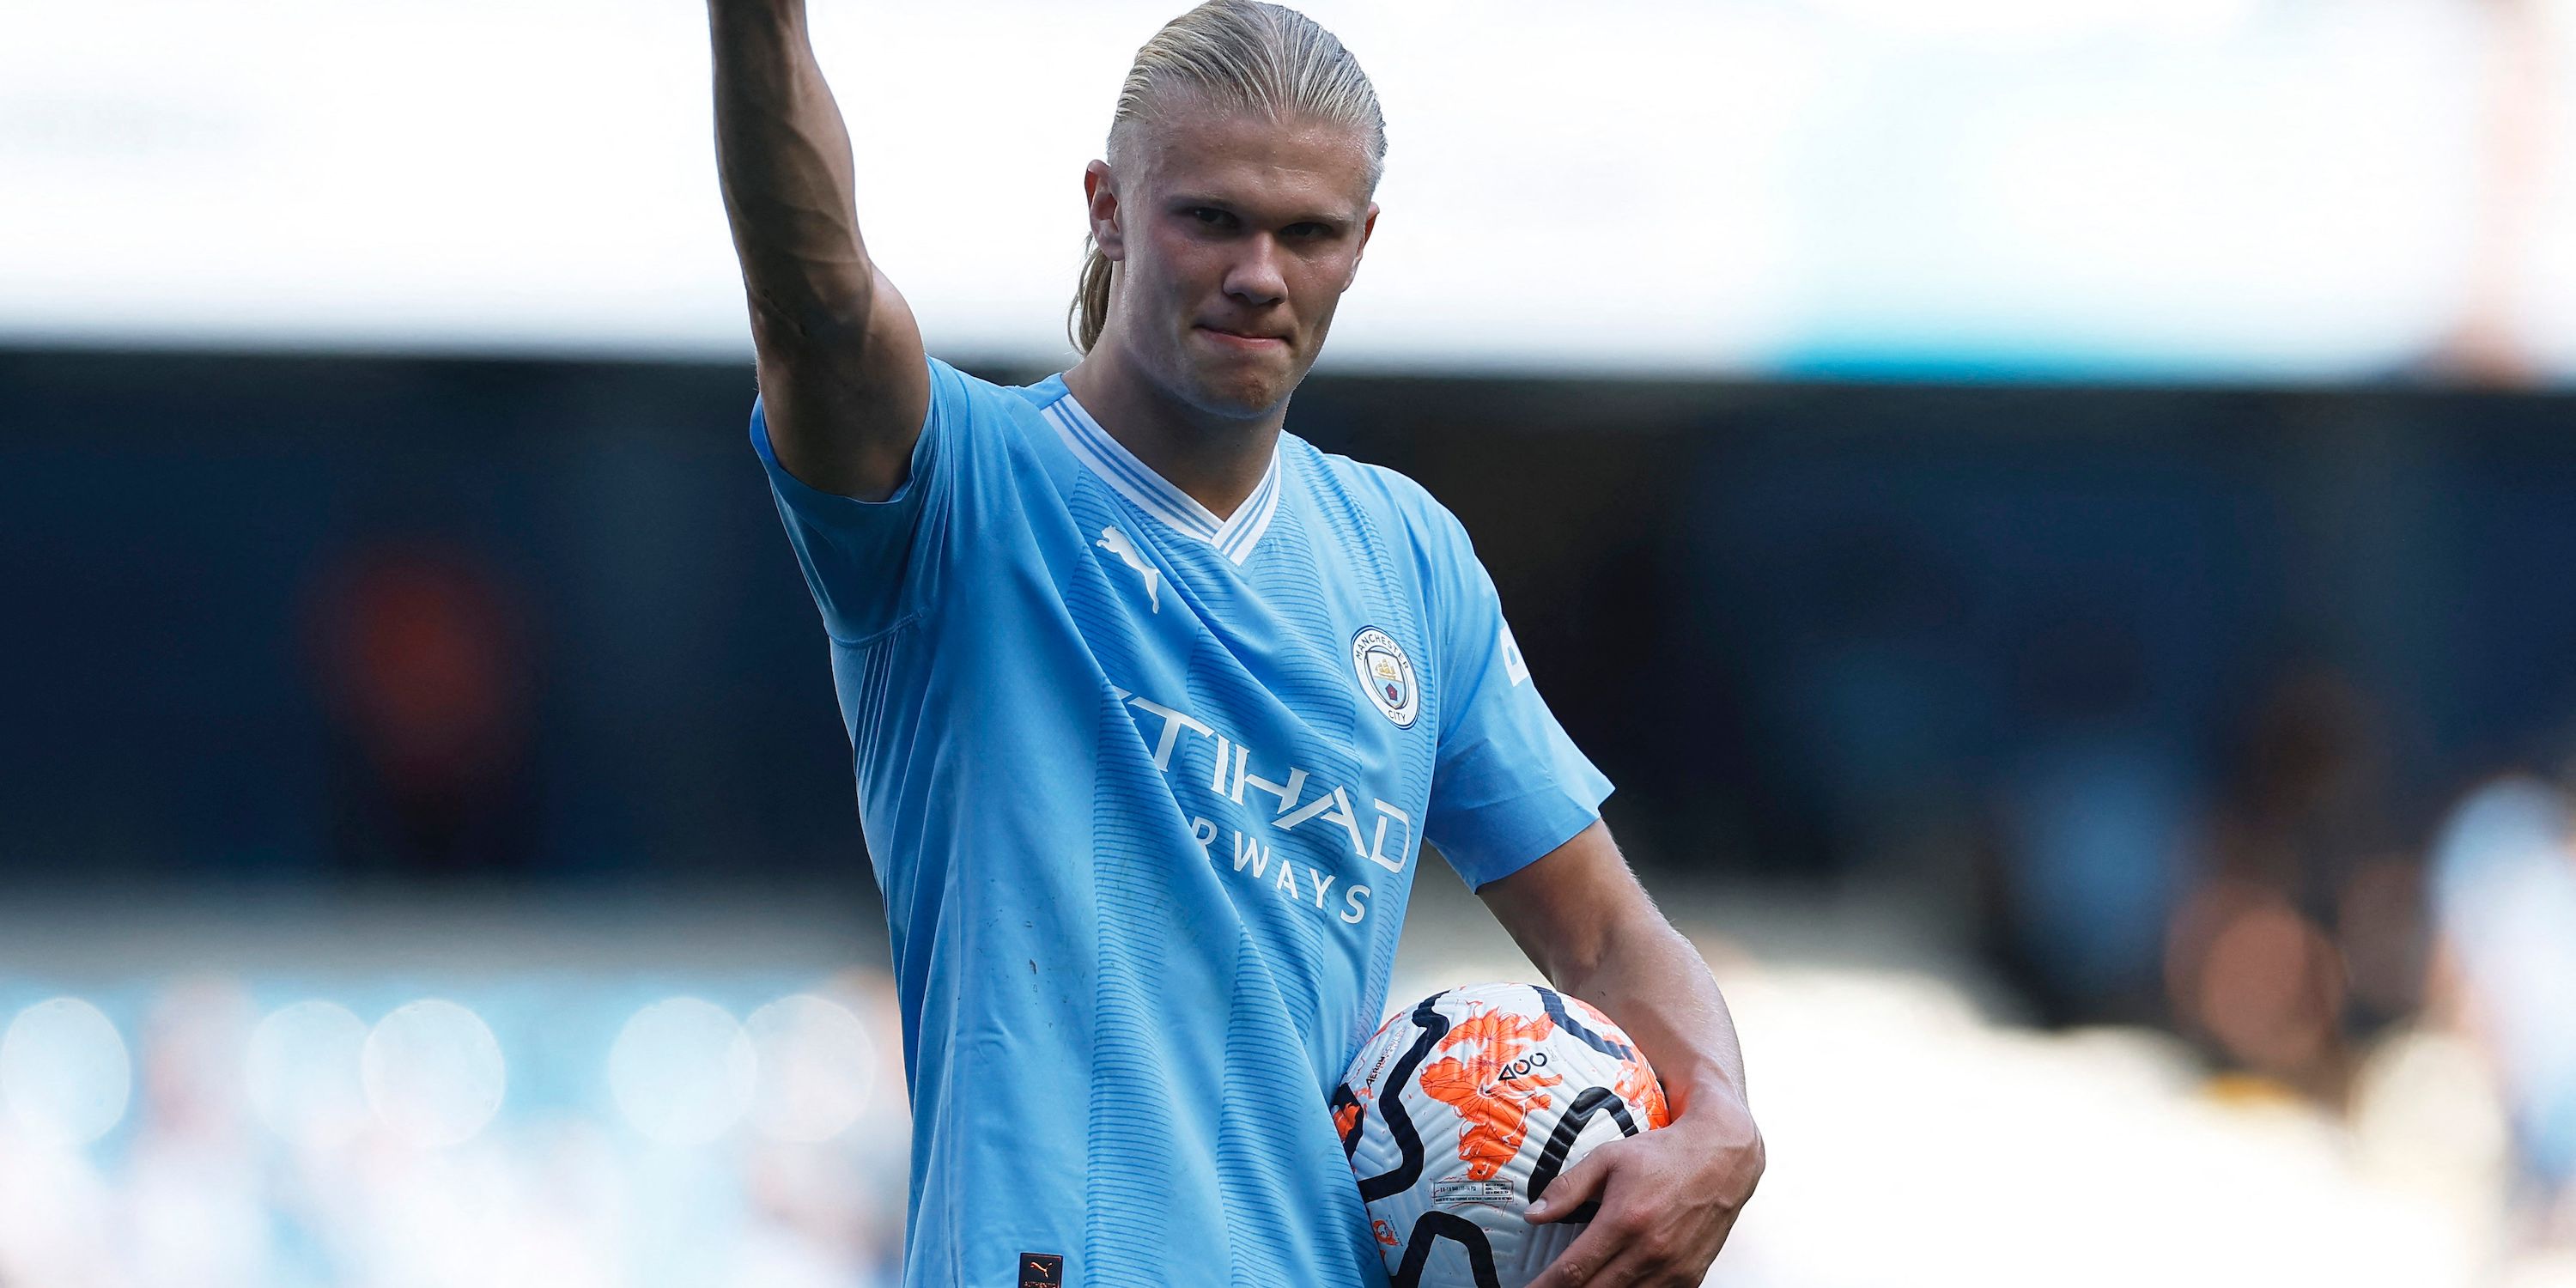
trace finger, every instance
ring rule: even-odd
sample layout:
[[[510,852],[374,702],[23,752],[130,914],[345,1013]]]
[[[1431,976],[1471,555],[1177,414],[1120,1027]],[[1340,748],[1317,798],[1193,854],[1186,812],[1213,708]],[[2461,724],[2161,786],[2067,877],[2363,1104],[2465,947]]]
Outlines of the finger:
[[[1525,1211],[1524,1217],[1533,1224],[1568,1219],[1586,1204],[1597,1199],[1616,1157],[1605,1157],[1604,1149],[1596,1149],[1571,1168],[1557,1176]]]
[[[1537,1277],[1528,1282],[1527,1288],[1607,1288],[1620,1281],[1604,1279],[1603,1275],[1620,1259],[1629,1234],[1624,1224],[1596,1220]]]
[[[1613,1250],[1608,1262],[1581,1282],[1581,1288],[1632,1288],[1636,1285],[1658,1281],[1649,1278],[1661,1264],[1634,1252]]]
[[[1597,1227],[1588,1230],[1554,1260],[1535,1278],[1530,1281],[1526,1288],[1587,1288],[1595,1273],[1605,1266],[1615,1251],[1604,1231]]]
[[[1643,1288],[1699,1288],[1706,1280],[1711,1266],[1735,1221],[1731,1212],[1720,1220],[1713,1242],[1705,1244],[1669,1228],[1629,1241],[1624,1255],[1636,1257],[1638,1265],[1633,1282]],[[1609,1284],[1632,1282],[1612,1277],[1625,1266],[1616,1258],[1588,1288],[1608,1288]]]
[[[1647,1232],[1620,1237],[1614,1228],[1609,1260],[1581,1284],[1583,1288],[1698,1288],[1705,1280],[1708,1261],[1700,1261],[1694,1273],[1692,1259],[1681,1254],[1669,1240]]]

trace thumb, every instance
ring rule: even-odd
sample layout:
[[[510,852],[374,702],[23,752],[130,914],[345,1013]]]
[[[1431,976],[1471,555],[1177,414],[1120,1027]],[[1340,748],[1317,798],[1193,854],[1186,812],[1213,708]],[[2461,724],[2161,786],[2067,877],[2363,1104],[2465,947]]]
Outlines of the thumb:
[[[1549,1183],[1525,1212],[1525,1220],[1535,1223],[1572,1219],[1588,1219],[1609,1171],[1609,1160],[1597,1148]]]

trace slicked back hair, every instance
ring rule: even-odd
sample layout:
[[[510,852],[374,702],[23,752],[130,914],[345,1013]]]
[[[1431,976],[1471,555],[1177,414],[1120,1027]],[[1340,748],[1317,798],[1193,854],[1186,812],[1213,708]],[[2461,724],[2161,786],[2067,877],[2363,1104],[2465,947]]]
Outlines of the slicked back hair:
[[[1121,89],[1107,144],[1107,158],[1114,166],[1134,128],[1174,103],[1202,103],[1226,110],[1259,113],[1274,121],[1302,118],[1346,125],[1359,130],[1367,148],[1372,189],[1382,172],[1386,144],[1384,122],[1375,90],[1356,60],[1328,30],[1293,9],[1259,0],[1209,0],[1166,24],[1139,51]],[[1114,268],[1095,242],[1089,242],[1068,324],[1076,350],[1088,354],[1106,324]]]

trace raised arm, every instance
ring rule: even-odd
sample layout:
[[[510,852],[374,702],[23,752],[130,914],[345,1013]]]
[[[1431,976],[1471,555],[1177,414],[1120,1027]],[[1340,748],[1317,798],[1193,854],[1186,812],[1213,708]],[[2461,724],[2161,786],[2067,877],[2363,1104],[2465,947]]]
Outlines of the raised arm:
[[[866,254],[857,225],[850,137],[811,48],[803,0],[709,0],[718,163],[723,196],[747,292],[765,418],[776,459],[796,478],[816,489],[866,500],[882,500],[903,484],[931,395],[923,345],[910,309]]]

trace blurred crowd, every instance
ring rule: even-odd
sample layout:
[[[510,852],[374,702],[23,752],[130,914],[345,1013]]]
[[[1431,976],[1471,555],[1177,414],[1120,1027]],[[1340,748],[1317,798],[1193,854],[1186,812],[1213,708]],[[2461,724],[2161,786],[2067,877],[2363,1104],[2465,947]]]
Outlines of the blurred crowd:
[[[335,1002],[310,997],[263,1008],[258,998],[396,995],[382,973],[241,981],[205,978],[86,1000],[59,996],[21,1008],[0,1049],[0,1281],[7,1288],[406,1288],[412,1286],[855,1288],[893,1282],[899,1261],[908,1136],[890,986],[879,971],[851,970],[735,1020],[723,1007],[686,994],[632,1008],[633,980],[496,963],[491,978],[449,981],[478,1008],[436,998],[395,1007],[370,1027]],[[778,982],[700,979],[701,990],[755,996]]]
[[[2250,712],[2215,784],[2197,785],[2120,735],[2114,721],[2042,746],[2029,774],[2004,793],[1986,933],[1993,955],[2045,1019],[2060,1025],[2119,1022],[2166,1026],[2200,1049],[2222,1095],[2298,1098],[2351,1121],[2402,1112],[2422,1121],[2419,1143],[2449,1165],[2425,1165],[2423,1180],[2447,1200],[2497,1212],[2497,1248],[2576,1248],[2576,817],[2563,776],[2501,771],[2458,792],[2421,838],[2406,831],[2380,713],[2347,676],[2319,667],[2283,677]]]

